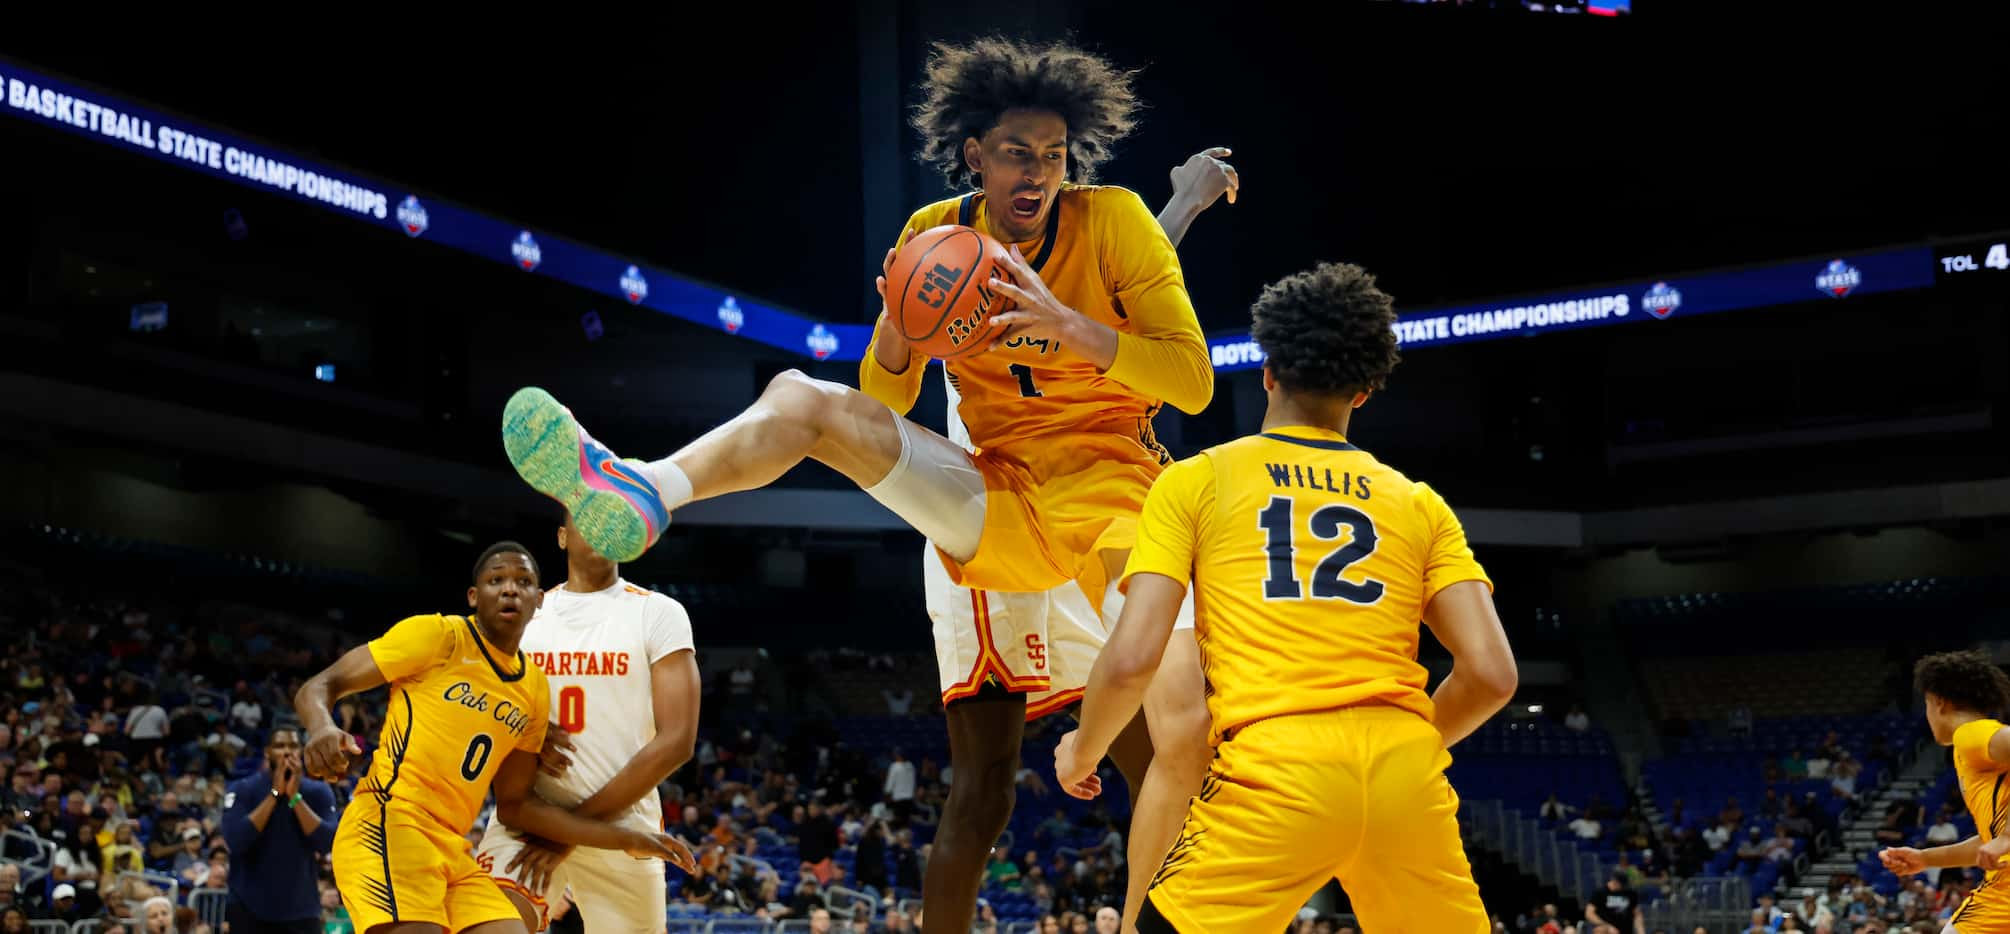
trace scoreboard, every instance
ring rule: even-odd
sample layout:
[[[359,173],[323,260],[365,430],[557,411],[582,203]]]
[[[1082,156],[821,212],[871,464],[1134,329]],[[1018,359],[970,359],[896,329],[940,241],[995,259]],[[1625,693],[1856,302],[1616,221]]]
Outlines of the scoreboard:
[[[2010,282],[2010,251],[2010,235],[1943,243],[1936,246],[1936,278],[1939,283],[1980,282]]]

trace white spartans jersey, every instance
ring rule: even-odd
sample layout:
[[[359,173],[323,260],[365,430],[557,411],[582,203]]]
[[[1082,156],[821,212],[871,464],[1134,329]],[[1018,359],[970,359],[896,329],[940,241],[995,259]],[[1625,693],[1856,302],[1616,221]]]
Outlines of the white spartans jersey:
[[[572,765],[560,779],[539,773],[534,790],[553,805],[571,809],[599,790],[655,736],[651,664],[673,653],[695,648],[687,610],[675,600],[618,579],[612,587],[595,593],[577,593],[562,586],[549,591],[521,640],[520,649],[545,672],[552,694],[550,708],[553,720],[573,735]],[[645,794],[621,822],[636,829],[653,831],[662,828],[661,806],[656,793]]]

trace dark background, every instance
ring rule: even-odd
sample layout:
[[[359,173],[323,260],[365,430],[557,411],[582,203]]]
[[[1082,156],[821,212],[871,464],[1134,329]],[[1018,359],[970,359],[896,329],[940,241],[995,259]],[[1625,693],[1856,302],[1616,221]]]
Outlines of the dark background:
[[[1159,204],[1169,193],[1166,171],[1200,147],[1230,145],[1245,184],[1239,204],[1212,208],[1181,247],[1189,285],[1209,331],[1237,330],[1262,284],[1325,259],[1364,263],[1406,308],[2010,229],[2001,165],[2001,70],[1963,41],[1985,25],[1897,13],[1801,15],[1643,3],[1624,20],[1362,1],[1319,5],[873,3],[608,14],[547,6],[520,20],[378,22],[299,30],[177,20],[8,30],[0,54],[288,148],[836,321],[869,321],[876,261],[912,207],[946,194],[903,123],[928,42],[990,31],[1074,38],[1140,71],[1146,118],[1102,174]],[[10,119],[1,121],[0,309],[10,372],[500,472],[493,418],[507,392],[530,382],[553,388],[622,453],[654,458],[743,407],[773,372],[808,361],[249,190]],[[1996,414],[2010,398],[2002,286],[1982,284],[1413,352],[1355,425],[1355,439],[1465,508],[1611,510],[2004,478],[2010,446]],[[113,419],[60,425],[61,396],[27,400],[6,433],[10,516],[246,549],[414,579],[458,573],[479,539],[549,537],[548,511],[524,490],[505,502],[419,489],[399,474],[204,452]],[[794,581],[804,588],[912,591],[916,536],[834,534],[807,516],[801,529],[680,528],[643,567],[658,580]],[[1557,576],[1615,556],[1604,549],[1482,549],[1510,601],[1590,606],[1614,588]],[[1161,435],[1180,455],[1253,428],[1263,408],[1255,373],[1223,378],[1208,412],[1162,418]],[[134,525],[104,489],[58,483],[77,461],[178,494],[183,525]],[[307,511],[327,533],[274,538],[272,489],[336,497]],[[127,308],[156,299],[174,309],[168,332],[128,334]],[[812,464],[783,483],[838,490],[844,481]],[[2001,521],[1987,518],[1949,532],[1996,542]],[[609,336],[589,342],[577,321],[599,312]],[[938,425],[941,402],[931,388],[914,417]],[[249,237],[224,236],[224,211],[241,211]],[[333,386],[310,379],[320,362],[337,364]],[[808,368],[852,383],[850,364]],[[1750,543],[1702,542],[1721,558]]]

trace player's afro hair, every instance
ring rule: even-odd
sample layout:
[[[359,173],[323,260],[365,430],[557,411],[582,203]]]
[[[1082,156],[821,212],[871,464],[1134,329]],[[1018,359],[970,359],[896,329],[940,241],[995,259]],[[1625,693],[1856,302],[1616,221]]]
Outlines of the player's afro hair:
[[[474,564],[471,575],[471,581],[479,582],[483,571],[492,559],[500,555],[511,554],[521,554],[529,564],[533,575],[541,575],[537,561],[528,548],[514,541],[504,540],[491,545],[485,550]]]
[[[992,35],[963,45],[933,43],[925,68],[921,102],[912,109],[911,124],[923,140],[918,160],[939,169],[953,188],[977,183],[962,156],[965,139],[978,138],[997,125],[1004,112],[1021,107],[1057,113],[1067,123],[1069,180],[1079,183],[1093,182],[1096,169],[1111,156],[1114,145],[1133,130],[1140,103],[1131,84],[1137,71],[1120,69],[1100,57],[1063,42],[1037,44]]]
[[[1949,701],[1957,708],[1986,715],[1998,715],[2010,709],[2010,676],[1979,651],[1967,650],[1931,655],[1921,658],[1914,667],[1914,679],[1916,688]]]
[[[1267,365],[1285,390],[1338,396],[1381,389],[1399,359],[1393,324],[1396,318],[1392,298],[1376,286],[1374,277],[1356,264],[1323,263],[1310,270],[1291,275],[1265,288],[1252,308],[1252,336],[1267,356]]]

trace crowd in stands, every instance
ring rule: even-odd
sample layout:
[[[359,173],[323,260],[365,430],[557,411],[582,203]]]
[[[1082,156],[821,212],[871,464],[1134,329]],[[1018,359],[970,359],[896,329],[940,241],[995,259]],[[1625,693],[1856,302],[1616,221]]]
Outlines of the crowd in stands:
[[[340,630],[321,620],[209,600],[132,602],[106,588],[53,580],[31,567],[0,562],[0,712],[0,916],[84,925],[105,934],[225,934],[221,909],[206,911],[200,894],[226,889],[233,863],[223,821],[227,783],[261,769],[267,734],[292,723],[290,699],[302,680],[345,648],[375,634]],[[691,877],[671,869],[671,922],[718,917],[790,919],[859,932],[916,930],[921,881],[951,773],[940,745],[912,759],[895,748],[843,742],[841,711],[774,708],[757,679],[790,681],[793,672],[740,663],[708,679],[705,726],[695,760],[661,788],[667,814],[701,859]],[[1041,824],[989,867],[981,916],[986,929],[1017,925],[1069,932],[1112,931],[1123,896],[1123,810],[1065,800],[1031,767],[1022,772],[1022,798]],[[894,659],[846,651],[788,660],[785,665],[838,679],[853,668],[892,669]],[[381,695],[365,695],[340,705],[340,726],[372,743],[380,724]],[[327,934],[353,934],[323,858],[321,895]],[[909,736],[943,742],[939,707],[911,714]],[[1059,734],[1036,726],[1029,735],[1046,737],[1045,755]],[[334,789],[344,805],[354,777]]]

